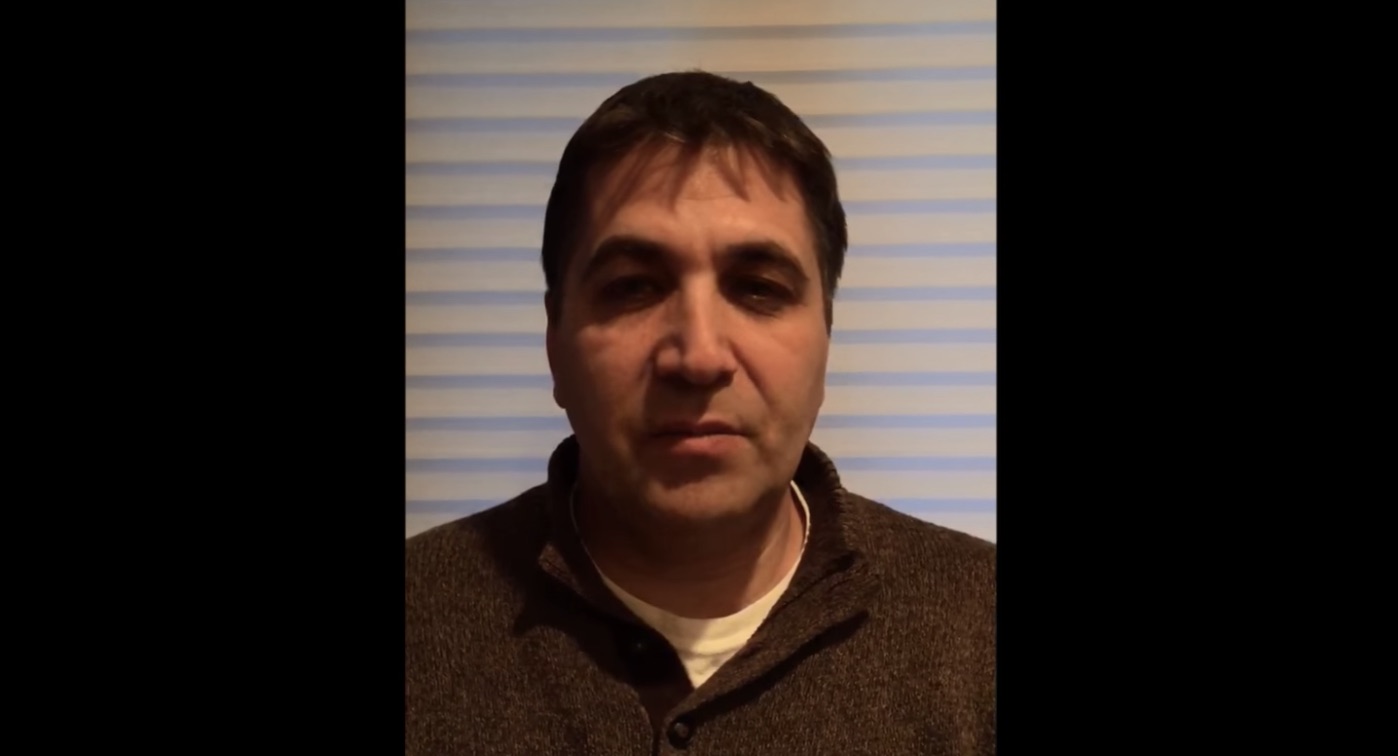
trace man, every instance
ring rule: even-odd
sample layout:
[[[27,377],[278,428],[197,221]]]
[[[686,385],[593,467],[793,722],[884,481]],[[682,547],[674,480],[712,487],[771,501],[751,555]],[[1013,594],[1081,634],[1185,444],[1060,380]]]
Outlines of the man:
[[[823,399],[833,300],[848,240],[828,151],[798,118],[773,96],[751,85],[694,71],[650,77],[620,90],[583,124],[565,149],[546,212],[542,254],[546,282],[547,350],[557,401],[575,430],[550,459],[547,482],[500,506],[418,535],[407,544],[407,754],[504,754],[991,754],[995,749],[995,551],[992,544],[906,516],[843,489],[833,463],[808,441]]]

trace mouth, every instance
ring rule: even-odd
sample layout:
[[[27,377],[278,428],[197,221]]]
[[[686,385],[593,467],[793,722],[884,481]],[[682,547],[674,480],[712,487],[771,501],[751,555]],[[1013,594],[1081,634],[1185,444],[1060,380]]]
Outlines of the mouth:
[[[664,423],[657,427],[653,435],[662,438],[696,438],[712,436],[737,436],[742,435],[739,429],[735,426],[723,421],[700,421],[698,422],[676,422]]]
[[[664,423],[654,429],[652,436],[654,445],[652,449],[668,458],[689,460],[706,459],[711,461],[729,457],[740,452],[746,442],[745,435],[739,427],[724,421],[701,421],[697,422],[680,422]]]

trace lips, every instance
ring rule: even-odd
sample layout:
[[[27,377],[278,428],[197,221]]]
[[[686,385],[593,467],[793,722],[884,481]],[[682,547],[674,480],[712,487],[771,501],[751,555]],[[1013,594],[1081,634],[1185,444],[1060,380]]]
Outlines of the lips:
[[[663,423],[656,427],[653,435],[665,437],[697,437],[719,435],[742,435],[736,425],[724,421],[716,420],[703,420],[694,422],[684,421],[676,421]]]
[[[650,453],[658,454],[668,462],[682,462],[687,465],[699,460],[717,461],[741,452],[747,442],[739,426],[724,420],[709,419],[697,421],[675,421],[661,423],[653,428],[651,440],[647,447]]]

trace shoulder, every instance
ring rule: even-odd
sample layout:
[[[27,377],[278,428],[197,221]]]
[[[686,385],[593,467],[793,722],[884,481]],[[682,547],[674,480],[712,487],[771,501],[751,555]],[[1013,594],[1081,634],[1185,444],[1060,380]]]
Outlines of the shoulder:
[[[495,585],[506,585],[514,580],[538,554],[544,532],[546,495],[543,485],[523,493],[511,500],[473,515],[432,528],[407,539],[405,546],[405,591],[408,602],[429,601],[432,596],[440,594],[461,595],[462,590],[477,595]]]
[[[858,511],[864,532],[864,552],[893,593],[912,598],[936,598],[956,603],[967,602],[994,605],[997,555],[996,545],[986,540],[897,511],[883,504],[855,494],[846,493],[852,508]]]

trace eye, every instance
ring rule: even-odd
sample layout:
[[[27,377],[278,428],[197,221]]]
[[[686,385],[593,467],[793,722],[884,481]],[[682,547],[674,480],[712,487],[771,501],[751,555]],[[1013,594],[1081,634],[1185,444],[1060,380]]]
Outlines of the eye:
[[[790,302],[793,295],[788,288],[770,279],[758,277],[738,279],[730,285],[730,291],[740,304],[764,311],[772,311]]]
[[[660,286],[654,279],[639,275],[618,277],[602,287],[599,293],[602,300],[611,303],[622,304],[633,303],[646,300],[655,296],[661,291]]]

